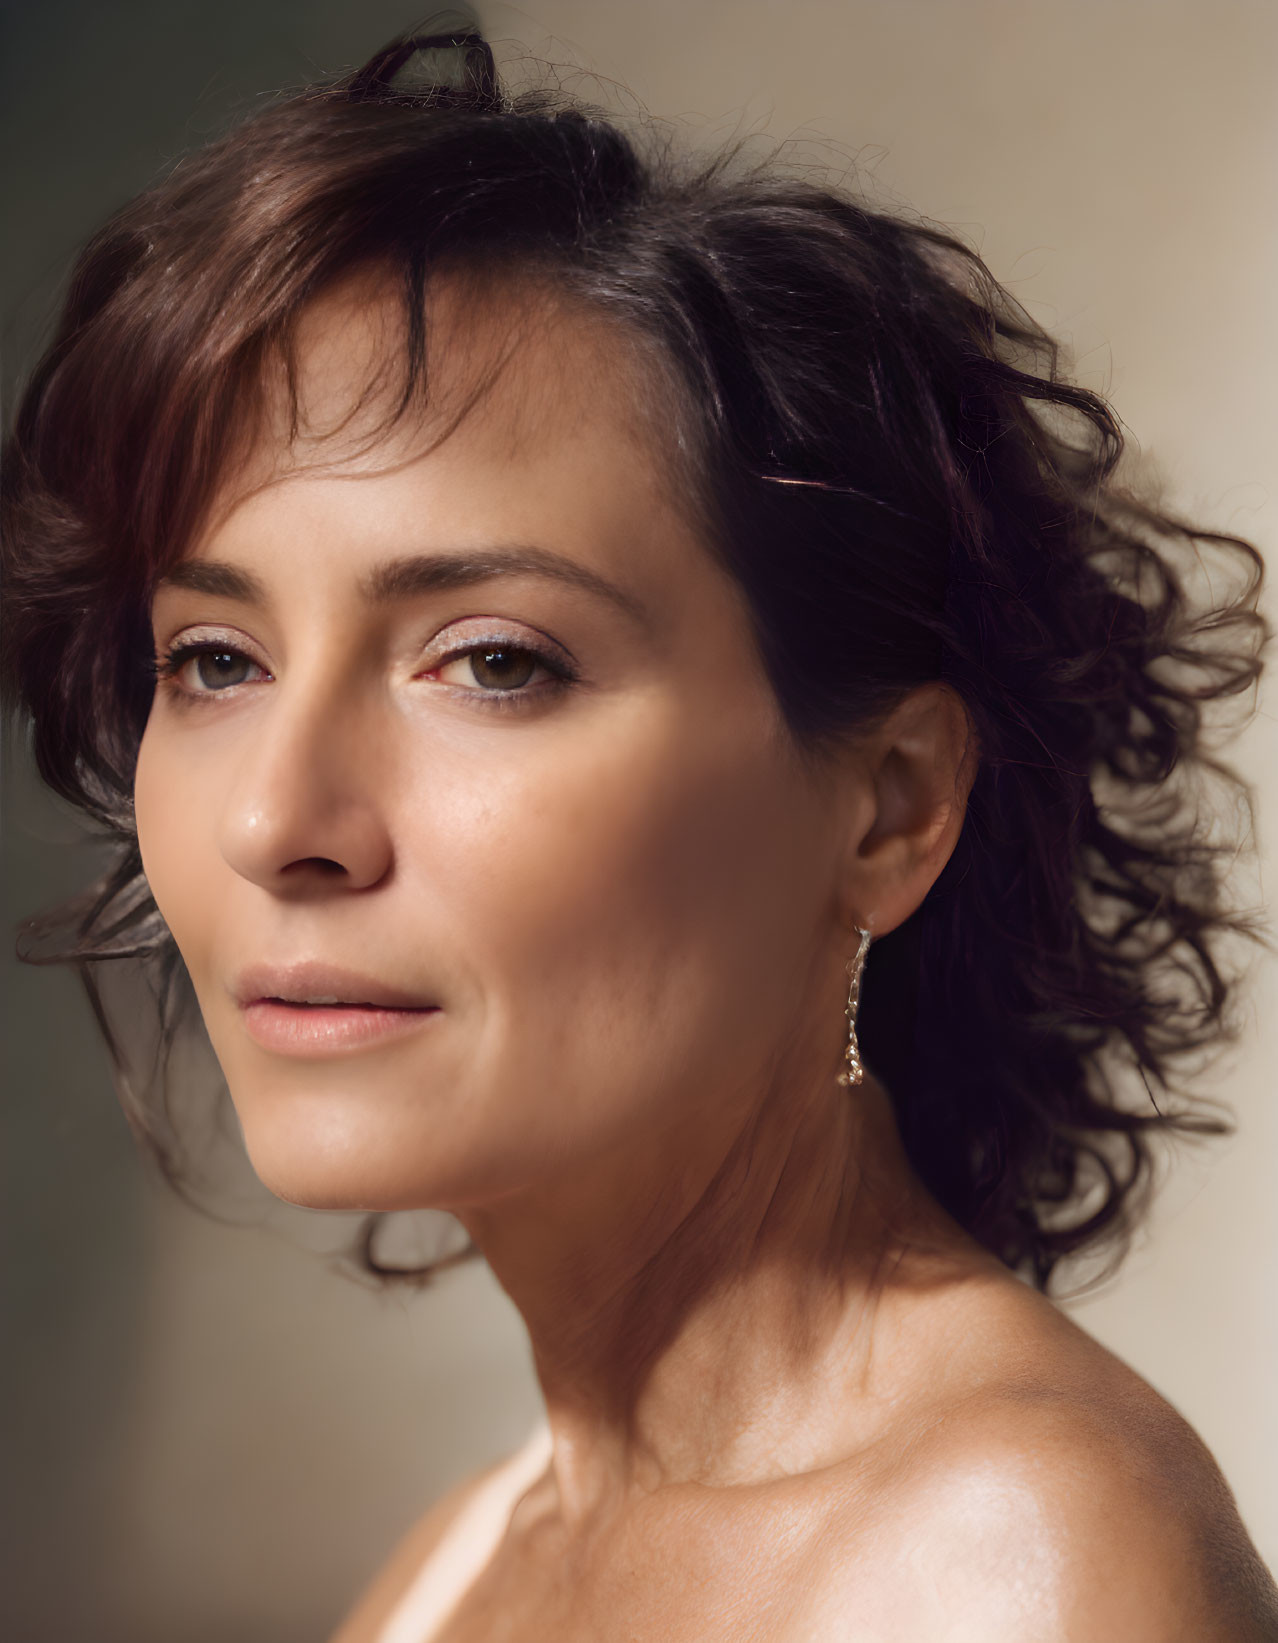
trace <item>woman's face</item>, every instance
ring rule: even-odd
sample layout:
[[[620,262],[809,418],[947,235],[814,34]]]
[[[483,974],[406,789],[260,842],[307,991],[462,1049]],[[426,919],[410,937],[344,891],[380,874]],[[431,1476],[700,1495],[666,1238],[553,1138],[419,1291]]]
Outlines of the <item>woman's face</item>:
[[[438,297],[439,332],[463,344],[440,350],[431,380],[438,404],[458,404],[493,349],[510,351],[499,377],[443,441],[341,458],[336,437],[307,452],[263,436],[254,463],[153,602],[155,643],[174,671],[158,688],[136,769],[137,825],[147,877],[187,965],[258,1174],[281,1197],[320,1208],[462,1208],[660,1153],[680,1159],[719,1148],[795,1056],[811,1055],[814,1020],[822,1062],[836,1065],[842,1024],[827,980],[850,941],[835,919],[836,820],[791,746],[756,652],[742,598],[675,503],[655,435],[643,434],[632,355],[597,322],[543,312],[517,339],[491,308],[450,304]],[[317,304],[300,332],[302,409],[311,428],[337,427],[395,321],[358,287]]]

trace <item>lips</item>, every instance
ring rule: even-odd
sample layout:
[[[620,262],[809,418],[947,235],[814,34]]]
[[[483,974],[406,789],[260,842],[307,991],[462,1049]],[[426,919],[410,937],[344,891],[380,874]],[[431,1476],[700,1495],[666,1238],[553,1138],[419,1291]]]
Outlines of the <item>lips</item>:
[[[262,1048],[284,1055],[317,1058],[377,1046],[412,1033],[441,1012],[434,1003],[377,980],[340,967],[306,961],[283,966],[255,965],[241,973],[232,989],[248,1033]]]
[[[285,965],[256,964],[241,972],[231,990],[236,1002],[246,1008],[263,1000],[303,1007],[312,1000],[337,1001],[335,1007],[371,1007],[380,1009],[417,1011],[436,1008],[434,1001],[351,970],[321,962],[301,961]]]

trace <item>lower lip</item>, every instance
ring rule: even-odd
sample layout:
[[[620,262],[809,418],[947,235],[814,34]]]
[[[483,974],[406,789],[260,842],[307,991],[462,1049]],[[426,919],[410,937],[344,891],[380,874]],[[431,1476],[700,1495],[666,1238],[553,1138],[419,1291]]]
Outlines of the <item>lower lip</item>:
[[[249,1034],[260,1046],[281,1054],[312,1057],[341,1053],[374,1044],[380,1045],[411,1034],[440,1012],[437,1008],[389,1008],[369,1006],[297,1006],[274,1000],[255,1000],[244,1007],[244,1019]]]

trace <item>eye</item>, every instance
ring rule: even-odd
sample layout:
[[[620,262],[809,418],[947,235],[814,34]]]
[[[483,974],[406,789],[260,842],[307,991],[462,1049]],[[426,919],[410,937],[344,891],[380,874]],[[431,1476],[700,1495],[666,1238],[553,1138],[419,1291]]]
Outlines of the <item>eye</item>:
[[[501,641],[486,641],[454,652],[428,674],[442,682],[494,697],[541,694],[542,690],[571,682],[574,675],[562,660],[527,646]]]
[[[176,688],[189,695],[210,695],[223,692],[243,683],[257,682],[257,678],[269,678],[267,671],[242,652],[222,641],[188,641],[173,647],[157,662],[157,677],[172,681]]]
[[[476,647],[452,659],[438,670],[442,679],[452,668],[463,676],[448,682],[472,682],[485,689],[517,689],[527,684],[540,665],[538,657],[529,650],[509,645]],[[464,677],[468,672],[470,681]]]

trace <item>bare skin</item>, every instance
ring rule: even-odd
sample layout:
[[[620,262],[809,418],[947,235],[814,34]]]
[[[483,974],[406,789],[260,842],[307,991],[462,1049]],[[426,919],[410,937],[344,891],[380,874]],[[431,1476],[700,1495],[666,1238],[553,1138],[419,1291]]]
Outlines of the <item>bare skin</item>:
[[[506,313],[437,295],[441,334],[462,338],[431,378],[444,403],[508,349],[498,379],[441,444],[416,425],[359,454],[348,414],[396,323],[374,286],[362,282],[318,302],[302,334],[303,447],[267,429],[186,557],[206,570],[162,585],[152,612],[158,648],[204,643],[159,690],[138,763],[136,816],[148,880],[182,950],[259,1174],[281,1197],[322,1208],[447,1207],[461,1218],[526,1320],[546,1404],[553,1458],[438,1637],[461,1639],[948,1639],[1149,1643],[1278,1636],[1258,1566],[1210,1456],[1153,1392],[970,1241],[912,1177],[880,1087],[838,1088],[846,972],[858,925],[886,935],[919,905],[955,847],[975,760],[964,709],[942,686],[925,686],[818,772],[797,757],[760,664],[742,599],[680,504],[660,433],[645,424],[633,350],[595,324],[530,299],[516,334]],[[243,979],[253,965],[340,964],[420,1008],[408,1031],[353,1047],[284,1053],[255,1037]],[[339,1634],[341,1643],[372,1639],[465,1496],[434,1510]],[[465,577],[422,573],[420,556],[471,567]]]

